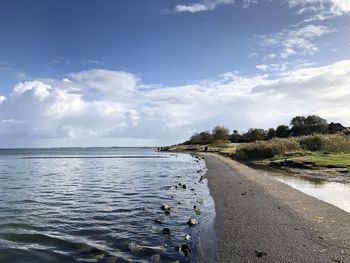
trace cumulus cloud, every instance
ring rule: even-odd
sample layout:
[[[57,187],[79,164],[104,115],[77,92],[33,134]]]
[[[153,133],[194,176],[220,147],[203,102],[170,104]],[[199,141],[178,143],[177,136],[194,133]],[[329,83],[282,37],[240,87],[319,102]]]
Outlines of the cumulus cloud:
[[[132,88],[125,88],[125,78],[139,79],[130,73],[108,72],[105,76],[99,71],[97,82],[94,75],[92,84],[87,80],[86,71],[67,75],[67,80],[42,79],[15,85],[14,89],[7,97],[7,101],[1,105],[0,118],[0,145],[11,142],[22,142],[26,140],[32,144],[45,141],[46,145],[50,142],[63,140],[66,144],[74,142],[78,145],[107,145],[118,144],[123,145],[130,144],[130,138],[142,145],[150,141],[154,144],[165,144],[178,142],[187,139],[193,132],[212,128],[216,125],[224,125],[232,129],[244,130],[253,127],[269,128],[281,123],[288,123],[291,117],[301,114],[318,114],[333,121],[340,121],[347,125],[350,118],[350,110],[349,106],[350,92],[348,85],[350,81],[350,60],[345,60],[330,65],[317,67],[305,64],[293,67],[287,66],[282,70],[283,65],[264,64],[259,67],[264,72],[253,76],[243,76],[234,71],[220,75],[217,79],[201,81],[195,83],[170,87],[158,85],[147,89],[142,88],[143,84],[139,80],[132,84]],[[112,83],[121,84],[127,92],[127,97],[117,95],[104,87],[104,83],[108,86]],[[92,96],[90,90],[93,86],[98,92],[99,96]],[[269,75],[272,70],[276,71],[274,75]],[[46,87],[47,94],[44,89],[34,87]],[[80,78],[72,76],[84,76]]]
[[[309,55],[315,53],[319,50],[317,46],[314,42],[315,39],[327,34],[334,32],[334,29],[325,26],[319,25],[307,25],[295,30],[285,30],[281,32],[276,33],[267,35],[262,35],[258,36],[259,41],[262,46],[266,48],[276,48],[280,49],[280,54],[281,58],[287,58],[292,55],[297,54]]]
[[[33,96],[39,100],[42,101],[46,99],[50,94],[51,86],[39,81],[27,81],[25,82],[21,82],[16,85],[13,90],[15,94],[22,94],[28,92],[33,92]]]

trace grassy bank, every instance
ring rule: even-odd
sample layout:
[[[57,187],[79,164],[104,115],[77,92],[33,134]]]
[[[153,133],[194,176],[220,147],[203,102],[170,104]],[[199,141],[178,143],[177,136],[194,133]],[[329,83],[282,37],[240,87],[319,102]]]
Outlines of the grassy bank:
[[[332,169],[341,168],[343,172],[350,169],[350,136],[336,134],[334,135],[319,135],[296,137],[284,139],[276,139],[268,141],[261,141],[239,146],[233,156],[236,159],[240,160],[255,161],[261,164],[265,164],[276,167],[289,167],[311,169],[330,168]]]
[[[166,150],[173,151],[194,151],[199,152],[204,151],[207,146],[207,152],[216,152],[240,161],[256,163],[262,165],[266,165],[277,168],[295,168],[321,170],[324,172],[338,172],[344,174],[349,173],[350,169],[350,136],[341,134],[335,134],[331,135],[314,135],[288,138],[284,139],[274,139],[266,141],[258,141],[251,143],[236,144],[223,142],[209,145],[186,145],[180,144],[166,148]]]
[[[302,152],[318,152],[341,153],[350,153],[350,136],[339,134],[333,135],[318,135],[295,137],[283,139],[275,139],[268,141],[259,141],[252,143],[241,145],[237,148],[235,155],[236,158],[240,159],[251,160],[255,160],[271,158],[282,155],[290,155],[294,153],[299,154]]]

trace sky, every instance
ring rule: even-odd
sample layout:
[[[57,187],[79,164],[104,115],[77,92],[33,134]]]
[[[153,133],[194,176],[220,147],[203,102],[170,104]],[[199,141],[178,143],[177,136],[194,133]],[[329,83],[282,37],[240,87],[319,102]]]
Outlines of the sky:
[[[149,146],[167,145],[182,142],[189,138],[193,133],[212,129],[216,124],[241,131],[254,127],[267,129],[282,124],[288,124],[293,116],[315,114],[350,127],[350,0],[97,0],[1,0],[0,7],[0,147]]]

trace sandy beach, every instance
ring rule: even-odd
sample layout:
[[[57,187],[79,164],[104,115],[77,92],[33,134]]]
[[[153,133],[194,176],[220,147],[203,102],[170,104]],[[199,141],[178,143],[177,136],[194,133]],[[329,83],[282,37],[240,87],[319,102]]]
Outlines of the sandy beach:
[[[253,169],[227,158],[215,154],[203,153],[208,170],[207,175],[210,192],[214,199],[216,214],[215,225],[217,240],[217,262],[350,262],[350,214],[334,206],[307,195],[266,175],[259,173]]]

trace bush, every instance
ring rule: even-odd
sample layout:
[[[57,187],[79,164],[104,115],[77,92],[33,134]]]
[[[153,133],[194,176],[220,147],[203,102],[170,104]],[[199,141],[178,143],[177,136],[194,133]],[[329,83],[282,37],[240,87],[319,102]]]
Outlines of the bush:
[[[324,149],[324,146],[322,138],[319,136],[313,136],[309,137],[302,137],[300,140],[300,146],[301,146],[303,150],[314,151],[320,151]]]
[[[284,139],[275,139],[268,141],[259,141],[252,143],[243,144],[237,147],[237,151],[234,157],[240,159],[248,159],[252,160],[272,158],[278,155],[285,155],[289,152],[302,151],[314,151],[337,152],[350,152],[350,137],[342,134],[337,134],[333,135],[316,135],[297,137],[292,137]]]
[[[289,151],[296,151],[301,150],[301,147],[297,140],[293,138],[288,139],[275,139],[268,141],[258,141],[253,143],[245,144],[238,146],[237,152],[235,157],[241,159],[261,159],[272,158],[277,155],[285,153]]]

